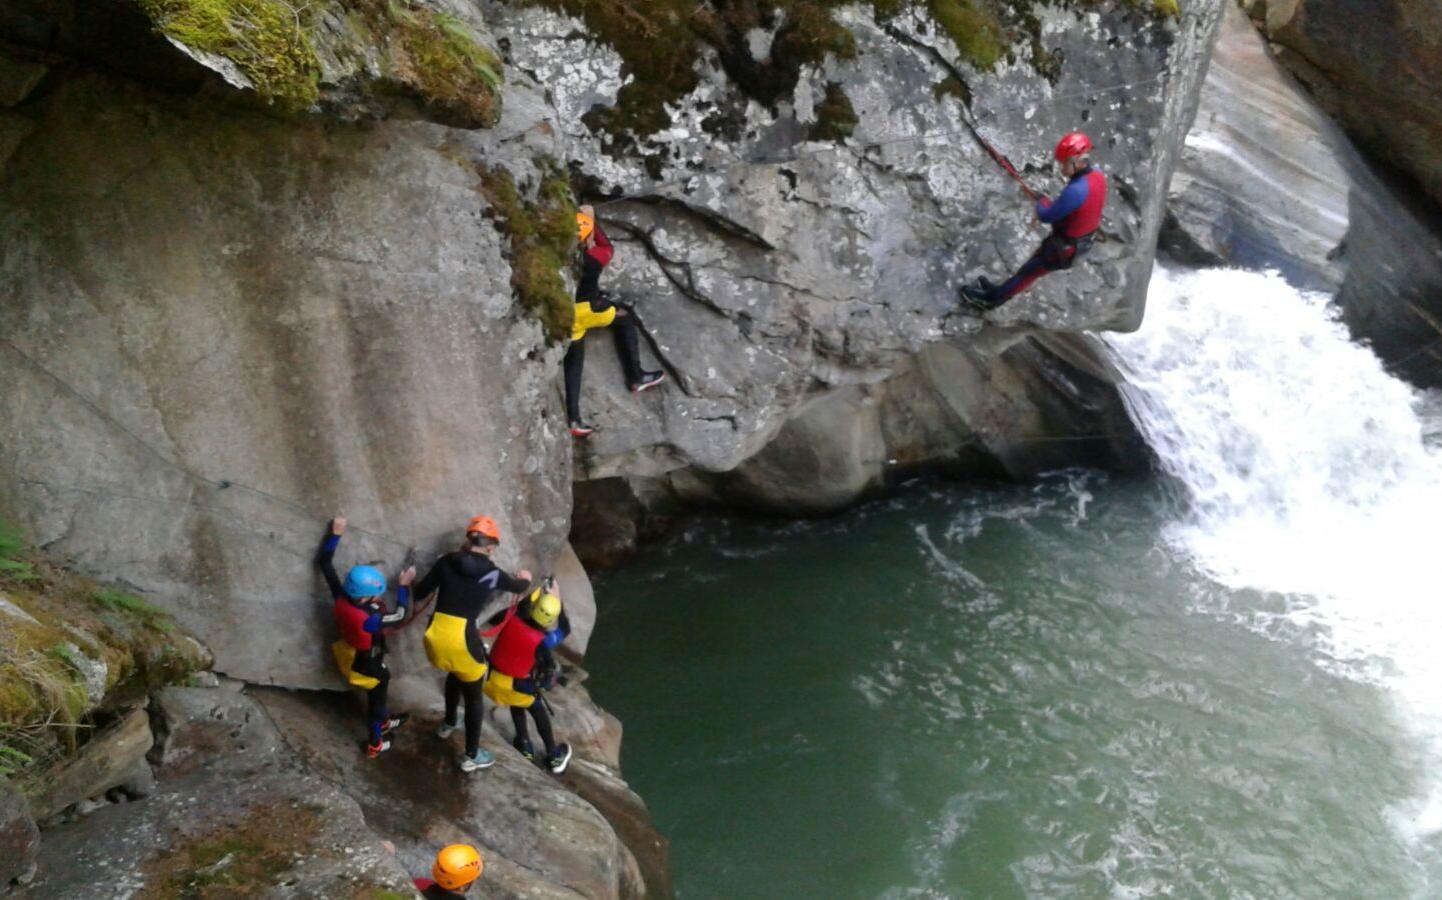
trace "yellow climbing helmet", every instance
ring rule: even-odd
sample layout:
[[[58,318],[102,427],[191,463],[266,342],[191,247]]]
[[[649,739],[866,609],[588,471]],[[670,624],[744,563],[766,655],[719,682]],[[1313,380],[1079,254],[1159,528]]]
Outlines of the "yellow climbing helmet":
[[[530,598],[530,619],[545,630],[551,630],[555,628],[562,610],[562,602],[556,594],[537,589]]]
[[[586,213],[578,212],[576,216],[578,227],[579,241],[584,242],[590,237],[594,230],[595,226],[595,219]]]
[[[483,861],[476,848],[463,844],[453,844],[445,847],[439,851],[432,869],[432,876],[437,885],[448,891],[462,891],[481,876],[483,869]]]

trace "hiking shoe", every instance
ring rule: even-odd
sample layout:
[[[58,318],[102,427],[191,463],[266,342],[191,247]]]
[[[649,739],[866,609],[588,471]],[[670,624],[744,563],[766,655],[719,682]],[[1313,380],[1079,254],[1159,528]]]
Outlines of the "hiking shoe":
[[[595,430],[594,426],[578,421],[574,421],[569,424],[570,435],[574,438],[582,438],[590,436]]]
[[[449,738],[457,731],[459,726],[443,721],[437,728],[435,733],[440,739],[444,740]]]
[[[513,741],[513,746],[526,760],[535,762],[535,753],[533,745],[529,739],[517,737]]]
[[[386,719],[382,724],[381,730],[383,735],[388,734],[408,721],[409,715],[405,713],[401,713]]]
[[[572,756],[572,750],[568,744],[564,743],[558,745],[547,754],[546,767],[554,774],[562,774],[567,768]]]
[[[959,295],[962,304],[965,308],[979,313],[989,311],[995,308],[996,304],[992,298],[992,292],[978,286],[964,285],[960,288]]]
[[[392,746],[391,740],[383,736],[379,741],[372,743],[365,743],[364,745],[367,756],[373,759],[390,750]]]
[[[666,376],[663,372],[657,371],[642,372],[639,380],[630,384],[629,387],[633,394],[639,394],[659,385],[666,380]]]
[[[467,773],[488,768],[495,764],[495,757],[489,752],[483,748],[478,748],[474,755],[463,756],[460,763],[461,770]]]

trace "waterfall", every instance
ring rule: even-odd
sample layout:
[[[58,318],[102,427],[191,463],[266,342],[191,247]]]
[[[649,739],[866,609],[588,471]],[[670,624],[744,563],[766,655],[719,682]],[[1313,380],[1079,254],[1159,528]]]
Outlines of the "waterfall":
[[[1106,338],[1128,378],[1126,403],[1166,473],[1179,485],[1185,503],[1165,538],[1210,578],[1232,589],[1257,591],[1278,606],[1251,611],[1249,622],[1262,629],[1279,618],[1304,626],[1287,632],[1314,640],[1320,664],[1386,685],[1396,699],[1401,716],[1416,732],[1426,765],[1442,774],[1442,549],[1437,526],[1442,517],[1442,452],[1429,446],[1425,397],[1387,372],[1368,348],[1352,342],[1323,295],[1299,292],[1276,275],[1224,270],[1184,272],[1158,268],[1152,282],[1146,322],[1138,333]],[[1399,828],[1417,840],[1442,831],[1442,776],[1436,777],[1413,806],[1395,811]]]

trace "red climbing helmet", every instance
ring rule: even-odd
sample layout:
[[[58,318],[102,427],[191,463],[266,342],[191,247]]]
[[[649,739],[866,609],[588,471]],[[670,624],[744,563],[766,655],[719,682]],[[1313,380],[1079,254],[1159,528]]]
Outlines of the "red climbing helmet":
[[[1066,135],[1059,141],[1055,149],[1055,159],[1061,161],[1085,155],[1093,149],[1093,145],[1090,139],[1084,134],[1080,132],[1074,132]]]

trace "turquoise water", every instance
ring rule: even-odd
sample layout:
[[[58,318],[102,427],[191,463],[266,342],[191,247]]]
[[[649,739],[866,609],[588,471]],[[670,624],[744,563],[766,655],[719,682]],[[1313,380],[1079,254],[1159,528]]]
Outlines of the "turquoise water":
[[[1166,483],[1075,472],[1050,477],[1035,487],[917,484],[892,499],[831,520],[789,524],[719,519],[698,522],[633,565],[598,579],[600,623],[587,660],[596,698],[626,723],[623,768],[672,842],[673,866],[681,897],[1400,897],[1426,895],[1435,852],[1398,827],[1398,811],[1427,789],[1423,746],[1360,663],[1329,656],[1321,627],[1290,615],[1281,596],[1222,587],[1197,571],[1164,535],[1179,514]]]

